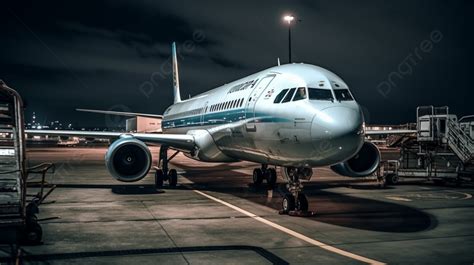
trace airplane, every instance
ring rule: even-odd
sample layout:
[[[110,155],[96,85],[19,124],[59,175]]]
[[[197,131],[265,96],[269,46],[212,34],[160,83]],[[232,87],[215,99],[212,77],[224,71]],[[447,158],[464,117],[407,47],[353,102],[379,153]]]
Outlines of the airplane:
[[[169,162],[175,155],[168,157],[168,149],[183,153],[188,157],[205,162],[225,162],[248,161],[259,163],[262,167],[253,169],[253,184],[260,185],[264,179],[270,186],[275,185],[277,177],[276,167],[280,167],[289,192],[282,200],[282,212],[287,213],[294,211],[308,212],[308,200],[302,191],[303,187],[301,180],[310,180],[313,173],[312,168],[328,166],[338,174],[350,177],[362,177],[370,175],[378,168],[380,161],[380,152],[376,145],[365,140],[365,133],[374,133],[364,131],[364,118],[360,107],[346,83],[334,73],[321,67],[309,64],[297,63],[278,65],[218,87],[185,100],[181,100],[176,44],[172,43],[172,52],[174,103],[166,109],[163,115],[86,110],[84,111],[127,116],[139,115],[149,117],[162,118],[162,134],[42,130],[27,130],[27,134],[117,138],[108,148],[105,158],[106,167],[112,176],[119,181],[132,182],[142,180],[148,173],[152,165],[152,155],[146,144],[160,144],[159,163],[155,175],[157,185],[162,186],[164,181],[168,181],[170,186],[177,186],[177,170],[169,168]]]

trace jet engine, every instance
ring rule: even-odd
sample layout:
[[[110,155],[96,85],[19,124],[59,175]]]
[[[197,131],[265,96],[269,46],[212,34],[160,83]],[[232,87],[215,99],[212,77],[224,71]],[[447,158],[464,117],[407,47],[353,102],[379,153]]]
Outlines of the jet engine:
[[[331,166],[331,169],[335,172],[341,175],[351,177],[362,177],[370,175],[378,168],[380,161],[380,152],[378,148],[372,143],[365,141],[363,145],[357,154],[348,160],[342,163]]]
[[[150,169],[152,162],[152,157],[149,148],[141,141],[131,136],[121,136],[121,138],[112,143],[105,156],[105,161],[107,168],[112,176],[119,181],[128,182],[133,182],[138,181],[145,177]]]

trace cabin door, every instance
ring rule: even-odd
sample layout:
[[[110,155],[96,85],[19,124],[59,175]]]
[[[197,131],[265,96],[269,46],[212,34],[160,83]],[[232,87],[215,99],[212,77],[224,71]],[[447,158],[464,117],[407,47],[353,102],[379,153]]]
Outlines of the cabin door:
[[[255,113],[255,106],[258,100],[263,93],[263,92],[274,78],[275,78],[275,75],[271,75],[263,78],[254,89],[247,100],[246,105],[246,130],[249,132],[256,132],[256,123],[258,123],[258,113]]]

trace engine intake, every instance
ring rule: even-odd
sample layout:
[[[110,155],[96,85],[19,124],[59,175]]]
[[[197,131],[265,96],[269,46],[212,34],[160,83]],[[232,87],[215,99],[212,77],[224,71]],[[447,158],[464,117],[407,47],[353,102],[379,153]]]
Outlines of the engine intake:
[[[373,143],[365,142],[357,154],[348,160],[342,163],[335,165],[331,166],[331,169],[335,172],[341,175],[351,177],[362,177],[370,175],[375,172],[379,165],[380,161],[380,152],[378,148]]]
[[[150,169],[152,161],[152,157],[149,148],[141,141],[131,136],[123,136],[111,144],[105,156],[106,166],[112,176],[119,181],[128,182],[133,182],[141,180],[146,176]]]

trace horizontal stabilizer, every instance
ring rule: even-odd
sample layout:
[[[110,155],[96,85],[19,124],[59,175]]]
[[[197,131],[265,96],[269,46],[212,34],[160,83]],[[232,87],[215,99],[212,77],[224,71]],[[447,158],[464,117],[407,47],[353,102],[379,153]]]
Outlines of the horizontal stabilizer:
[[[96,113],[110,115],[122,116],[131,117],[136,117],[136,116],[152,118],[161,119],[164,117],[162,115],[150,114],[140,113],[128,112],[110,111],[102,110],[82,109],[76,109],[77,111],[84,112]]]

